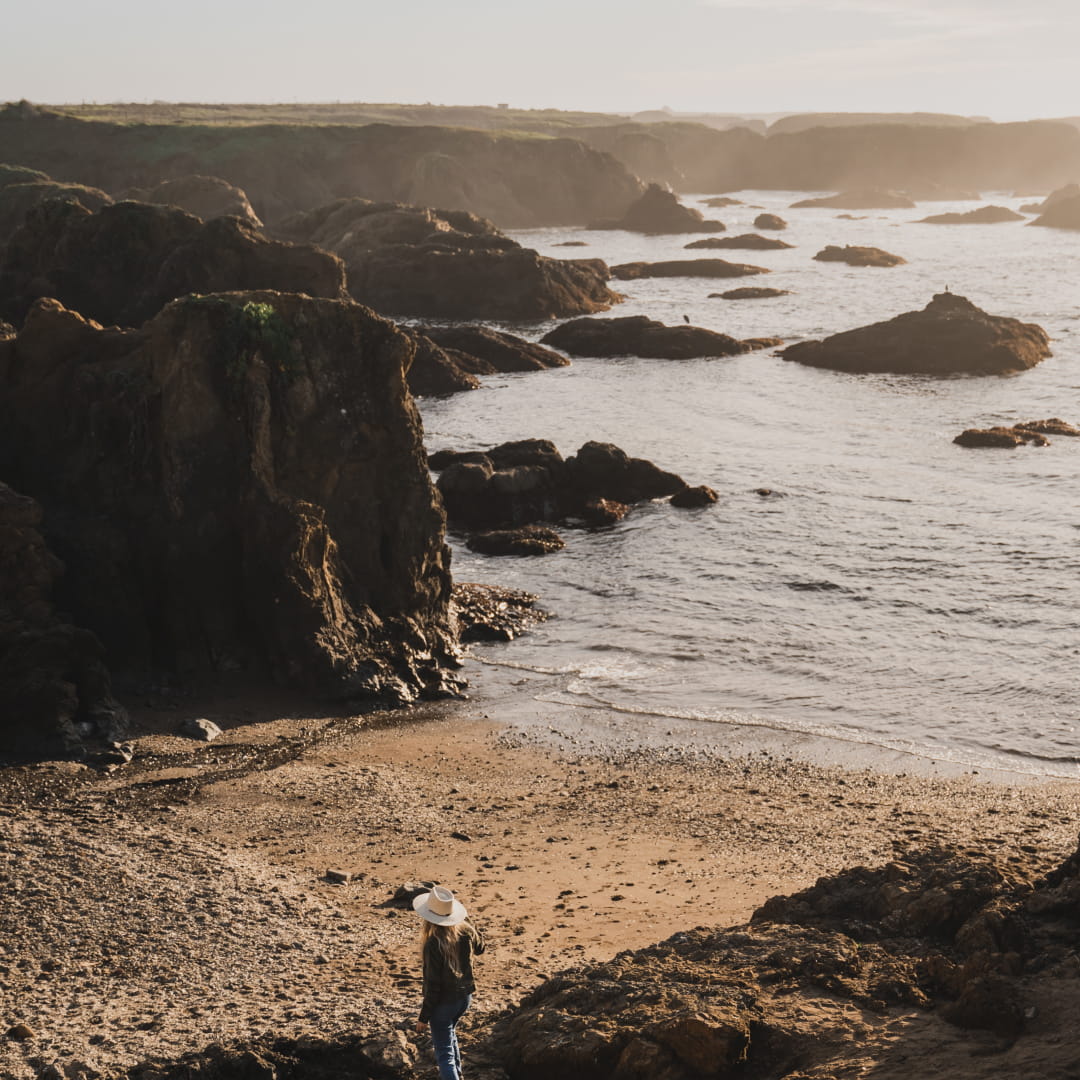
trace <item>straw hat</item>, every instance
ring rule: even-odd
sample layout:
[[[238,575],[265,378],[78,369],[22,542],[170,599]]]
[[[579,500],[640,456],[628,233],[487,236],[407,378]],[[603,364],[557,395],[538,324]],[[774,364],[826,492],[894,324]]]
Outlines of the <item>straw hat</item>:
[[[442,886],[434,886],[431,891],[416,896],[413,901],[414,910],[427,921],[440,925],[449,926],[463,922],[467,917],[467,911],[463,904],[456,900],[452,891]]]

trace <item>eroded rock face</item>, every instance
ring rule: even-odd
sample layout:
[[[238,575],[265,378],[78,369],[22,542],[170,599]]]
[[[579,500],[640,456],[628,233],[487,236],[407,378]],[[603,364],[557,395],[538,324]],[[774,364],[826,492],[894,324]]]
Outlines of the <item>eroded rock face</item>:
[[[907,263],[904,258],[875,247],[847,245],[843,247],[828,245],[814,256],[814,260],[826,262],[842,262],[854,267],[890,267]]]
[[[622,298],[607,288],[608,270],[602,260],[560,260],[543,257],[502,234],[491,222],[468,213],[355,198],[341,200],[288,219],[277,228],[278,234],[330,249],[345,259],[350,294],[361,302],[388,313],[432,318],[529,320],[589,313],[606,309]]]
[[[622,356],[638,356],[652,358],[681,359],[730,356],[751,351],[753,346],[724,334],[689,325],[669,326],[645,316],[632,316],[621,318],[584,318],[564,323],[543,337],[541,341],[575,356],[607,357]]]
[[[681,277],[724,278],[748,276],[770,272],[768,268],[747,264],[734,263],[723,259],[713,258],[707,259],[689,259],[654,262],[636,262],[616,265],[610,268],[612,276],[621,280],[632,280],[655,277]]]
[[[199,175],[192,175],[164,181],[149,188],[131,188],[124,194],[125,199],[155,204],[175,206],[206,221],[217,217],[230,216],[239,217],[256,228],[261,228],[262,224],[242,189],[218,177]]]
[[[18,337],[0,343],[0,472],[42,502],[49,544],[67,566],[61,604],[103,641],[114,671],[166,670],[190,677],[241,668],[335,699],[403,701],[452,690],[455,643],[449,616],[449,554],[442,540],[443,514],[426,469],[419,417],[403,383],[414,346],[396,327],[352,303],[260,291],[175,301],[137,331],[104,330],[50,299],[37,302]]]
[[[985,206],[970,211],[939,214],[920,219],[918,223],[945,224],[991,224],[1022,220],[1024,216],[1008,208],[999,206]]]
[[[42,532],[42,506],[0,482],[0,759],[37,754],[66,755],[78,751],[87,739],[112,740],[122,737],[127,721],[126,713],[112,695],[109,673],[103,661],[104,650],[95,635],[64,620],[54,610],[51,592],[65,567],[47,547]]]
[[[257,229],[236,218],[220,218],[205,223],[180,209],[133,202],[115,203],[93,213],[80,205],[52,200],[34,207],[11,239],[0,272],[0,297],[7,298],[10,319],[20,322],[33,302],[41,296],[53,296],[65,306],[103,324],[136,325],[155,315],[166,303],[185,294],[263,288],[333,298],[344,298],[344,268],[335,256],[311,247],[267,240]]]
[[[92,211],[113,201],[105,191],[84,185],[54,181],[43,174],[36,174],[33,178],[19,179],[19,172],[33,174],[35,170],[13,170],[8,166],[3,166],[8,175],[0,174],[0,248],[21,225],[31,209],[48,200],[57,200],[76,203]]]
[[[726,228],[722,222],[705,219],[701,211],[681,205],[675,193],[655,184],[650,184],[640,199],[633,203],[622,218],[613,220],[603,220],[592,223],[589,228],[633,231],[650,235],[659,235],[698,232],[721,232]]]
[[[801,342],[782,351],[783,358],[814,366],[852,372],[893,372],[938,375],[973,374],[1001,374],[1029,369],[1050,355],[1048,335],[1039,326],[985,313],[964,297],[949,293],[937,294],[923,311],[905,313],[887,321],[836,334],[821,341]]]
[[[816,207],[852,210],[871,209],[914,208],[915,204],[908,196],[896,192],[879,189],[860,189],[837,193],[832,196],[809,198],[792,203],[790,208],[809,208]]]
[[[442,469],[438,484],[451,525],[468,530],[512,529],[538,522],[575,519],[589,525],[610,524],[622,518],[629,504],[672,495],[688,487],[683,479],[643,459],[632,458],[611,443],[587,442],[572,457],[564,459],[551,440],[528,439],[501,444],[483,453],[456,454],[444,452],[429,459],[432,469]]]

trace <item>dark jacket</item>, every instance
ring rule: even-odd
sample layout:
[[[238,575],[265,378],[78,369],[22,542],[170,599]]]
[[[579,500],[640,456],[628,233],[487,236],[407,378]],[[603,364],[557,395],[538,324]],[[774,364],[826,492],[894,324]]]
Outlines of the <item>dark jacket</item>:
[[[436,1004],[452,1000],[458,1000],[475,992],[471,961],[472,955],[484,953],[486,945],[483,935],[468,921],[462,924],[463,932],[458,939],[459,975],[452,971],[435,937],[430,937],[425,944],[423,952],[423,1002],[419,1020],[427,1022]]]

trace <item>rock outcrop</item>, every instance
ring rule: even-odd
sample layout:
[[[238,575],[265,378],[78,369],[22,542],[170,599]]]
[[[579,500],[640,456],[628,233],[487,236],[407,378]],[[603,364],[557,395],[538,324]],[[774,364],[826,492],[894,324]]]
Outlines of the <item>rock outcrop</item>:
[[[723,278],[747,276],[770,272],[768,268],[747,264],[735,263],[716,258],[673,260],[654,262],[636,262],[614,265],[610,270],[612,277],[621,280],[631,280],[654,277],[684,277]]]
[[[740,249],[763,250],[779,250],[791,248],[795,246],[774,237],[765,237],[758,234],[749,233],[731,237],[711,237],[691,242],[685,245],[685,249]]]
[[[797,343],[780,352],[784,358],[813,366],[851,372],[893,372],[944,376],[962,374],[1004,374],[1031,368],[1051,354],[1048,336],[1041,327],[1011,318],[989,315],[963,297],[949,293],[936,294],[923,311],[906,313],[889,320],[837,334],[823,340]]]
[[[915,207],[915,202],[906,195],[892,191],[877,189],[858,189],[842,192],[831,196],[808,198],[791,204],[791,208],[808,208],[817,207],[850,210],[879,209],[909,209]]]
[[[505,443],[483,452],[433,454],[429,465],[442,471],[437,483],[452,527],[477,531],[515,529],[538,522],[574,519],[588,525],[608,524],[620,519],[630,504],[673,495],[689,486],[680,478],[643,459],[632,458],[615,445],[590,441],[565,460],[550,440],[531,439]]]
[[[494,530],[472,534],[467,541],[468,549],[481,554],[504,556],[533,556],[550,554],[561,550],[565,547],[565,543],[558,533],[549,528],[537,525],[527,525],[516,529]]]
[[[622,218],[601,220],[590,224],[589,228],[605,230],[623,230],[653,235],[722,231],[726,228],[722,222],[706,219],[700,211],[682,205],[675,194],[657,184],[650,184],[640,199],[633,203]]]
[[[964,431],[953,440],[957,444],[968,447],[992,447],[1015,448],[1020,445],[1031,444],[1037,446],[1049,445],[1048,435],[1068,437],[1080,437],[1080,428],[1058,418],[1050,418],[1044,420],[1028,421],[1009,426],[999,426],[983,429],[970,428]]]
[[[1080,184],[1074,183],[1069,183],[1054,190],[1038,203],[1027,204],[1021,207],[1022,212],[1033,213],[1043,213],[1059,203],[1073,198],[1080,197]]]
[[[450,615],[449,553],[442,540],[443,515],[426,466],[419,418],[404,382],[414,346],[397,328],[354,303],[267,292],[186,298],[172,303],[138,330],[103,329],[50,299],[37,302],[18,336],[0,343],[0,474],[42,503],[47,543],[68,567],[57,602],[100,638],[115,673],[171,672],[190,680],[238,669],[281,681],[333,700],[401,702],[454,690],[455,647]]]
[[[490,222],[468,213],[350,198],[290,218],[279,225],[276,234],[331,250],[345,260],[350,294],[359,301],[386,313],[430,318],[532,320],[589,313],[606,309],[622,298],[607,288],[608,269],[601,260],[561,260],[544,257],[506,237]]]
[[[1063,198],[1051,204],[1048,208],[1044,209],[1037,219],[1029,223],[1030,225],[1075,230],[1080,228],[1080,195],[1069,198]]]
[[[939,214],[920,219],[915,223],[946,224],[992,224],[1023,220],[1023,215],[1005,207],[988,205],[970,211]]]
[[[884,866],[847,870],[793,896],[773,898],[755,912],[749,925],[723,929],[700,927],[605,962],[564,971],[541,985],[496,1024],[491,1037],[511,1078],[526,1080],[560,1072],[587,1080],[634,1080],[644,1077],[684,1080],[729,1076],[826,1077],[851,1066],[851,1018],[861,1010],[879,1015],[893,1008],[936,1011],[949,1025],[987,1033],[1001,1051],[1022,1036],[1032,1009],[1030,993],[1042,981],[1052,996],[1054,981],[1077,978],[1071,952],[1080,942],[1075,906],[1080,897],[1080,849],[1039,881],[1028,868],[988,856],[933,849],[906,853]]]
[[[584,318],[564,323],[543,337],[542,342],[575,356],[605,357],[626,356],[666,359],[683,359],[732,356],[751,351],[757,346],[721,333],[685,324],[670,326],[644,316],[631,316],[622,318]]]
[[[48,548],[42,535],[42,506],[0,482],[0,759],[40,754],[65,755],[78,752],[88,740],[109,741],[122,737],[128,717],[113,697],[101,643],[91,632],[74,626],[54,611],[52,589],[65,568]]]
[[[18,323],[38,297],[53,297],[67,307],[103,324],[137,325],[156,314],[166,303],[182,295],[236,290],[267,289],[333,298],[344,297],[344,268],[337,257],[309,246],[270,241],[253,227],[237,218],[221,218],[206,222],[178,209],[133,202],[112,203],[93,213],[79,204],[52,200],[34,207],[9,242],[5,259],[0,266],[0,295],[8,304],[8,317]]]
[[[854,267],[891,267],[907,263],[904,258],[875,247],[847,245],[843,247],[828,245],[814,256],[815,261],[830,262],[842,262]]]
[[[239,217],[257,228],[261,228],[262,224],[252,207],[245,192],[236,186],[218,177],[198,175],[192,175],[164,181],[150,188],[133,188],[124,193],[123,199],[155,204],[175,206],[206,221],[217,217],[230,216]]]
[[[440,327],[415,327],[404,331],[413,337],[417,345],[417,353],[408,375],[409,388],[414,395],[446,394],[479,387],[478,375],[535,371],[568,365],[569,361],[559,353],[519,337],[482,326],[459,325]]]
[[[53,199],[76,203],[92,211],[112,202],[111,197],[105,192],[95,188],[79,184],[57,182],[42,174],[37,174],[32,170],[14,169],[8,166],[0,166],[0,224],[0,251],[11,236],[23,222],[31,209],[48,200]],[[23,173],[31,175],[27,180],[22,178]]]
[[[719,293],[710,293],[708,298],[721,298],[729,300],[769,298],[791,294],[789,290],[760,287],[743,287]]]
[[[787,222],[779,216],[771,213],[763,213],[754,218],[754,227],[758,229],[779,230],[787,229]]]

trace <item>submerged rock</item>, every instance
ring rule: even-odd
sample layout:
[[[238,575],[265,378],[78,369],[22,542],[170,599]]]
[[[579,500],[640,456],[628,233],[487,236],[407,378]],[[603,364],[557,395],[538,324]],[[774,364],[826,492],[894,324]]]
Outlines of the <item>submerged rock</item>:
[[[592,223],[589,228],[633,231],[650,235],[657,235],[699,232],[719,232],[725,229],[724,224],[718,221],[705,219],[701,212],[693,208],[683,206],[674,193],[656,184],[650,184],[643,195],[630,207],[622,218],[614,220],[605,220]]]
[[[809,198],[792,203],[790,208],[808,208],[817,207],[850,210],[877,209],[910,209],[915,207],[915,202],[906,195],[891,191],[879,189],[858,189],[843,192],[830,196]]]
[[[749,233],[731,237],[711,237],[691,242],[685,245],[685,249],[733,249],[772,250],[791,249],[793,245],[772,237],[765,237],[758,234]]]
[[[415,346],[399,329],[352,302],[260,292],[191,298],[172,303],[137,331],[104,330],[50,299],[37,302],[18,337],[0,343],[0,472],[41,501],[49,544],[66,564],[63,606],[103,641],[112,668],[130,672],[165,670],[193,679],[240,668],[334,699],[402,702],[455,688],[456,647],[450,616],[449,553],[442,540],[444,516],[426,467],[419,416],[403,381]]]
[[[730,300],[768,298],[791,294],[789,290],[760,287],[742,287],[721,293],[710,293],[708,298],[721,298]]]
[[[987,314],[963,297],[949,293],[936,294],[923,311],[905,313],[893,319],[833,335],[821,341],[800,342],[782,351],[783,358],[812,366],[852,372],[893,372],[936,375],[975,374],[1004,374],[1031,368],[1051,354],[1048,336],[1041,327],[1011,318]]]
[[[616,265],[611,268],[611,275],[617,279],[626,280],[659,277],[684,277],[723,278],[747,276],[771,272],[768,268],[747,264],[741,264],[714,258],[704,259],[676,260],[655,262],[636,262]]]
[[[985,206],[966,212],[956,212],[933,215],[920,219],[915,223],[948,224],[992,224],[1023,220],[1023,215],[1005,207],[997,206]]]
[[[565,549],[565,541],[552,529],[536,525],[527,525],[516,529],[497,530],[475,533],[468,538],[467,547],[471,550],[482,554],[497,555],[534,556],[548,554]]]
[[[134,202],[112,203],[93,213],[79,204],[51,201],[36,206],[10,240],[0,271],[0,295],[8,305],[9,317],[20,323],[33,301],[45,295],[99,323],[132,326],[148,320],[170,301],[186,294],[255,289],[270,289],[338,299],[345,297],[343,264],[335,256],[310,246],[273,241],[239,218],[220,218],[205,222],[179,209]]]
[[[906,259],[875,247],[847,245],[843,247],[828,245],[814,256],[814,260],[826,262],[843,262],[850,266],[859,267],[890,267],[905,264]]]
[[[464,643],[476,641],[511,641],[548,617],[548,613],[535,605],[540,598],[534,594],[515,589],[475,583],[454,582],[451,611],[457,622],[458,639]],[[430,891],[430,886],[420,891]]]
[[[1022,422],[1012,426],[998,426],[985,429],[967,429],[953,440],[957,444],[970,447],[999,447],[1012,448],[1029,443],[1036,446],[1049,445],[1049,440],[1044,436],[1053,435],[1068,437],[1080,437],[1080,429],[1058,418],[1050,418],[1045,420]]]
[[[584,318],[564,323],[543,337],[542,342],[576,356],[606,357],[623,356],[637,356],[649,358],[678,359],[731,356],[750,351],[753,346],[724,334],[685,324],[670,326],[644,316],[631,316],[620,318]]]
[[[687,487],[673,495],[669,500],[672,506],[685,509],[699,508],[716,503],[719,498],[718,493],[713,489],[705,485],[701,485],[693,487]]]
[[[469,213],[349,197],[291,217],[276,227],[280,235],[318,245],[339,255],[346,263],[349,293],[359,301],[386,313],[442,319],[485,319],[530,320],[590,313],[607,309],[622,298],[607,288],[608,269],[600,259],[563,260],[544,257],[504,235],[489,221]]]

